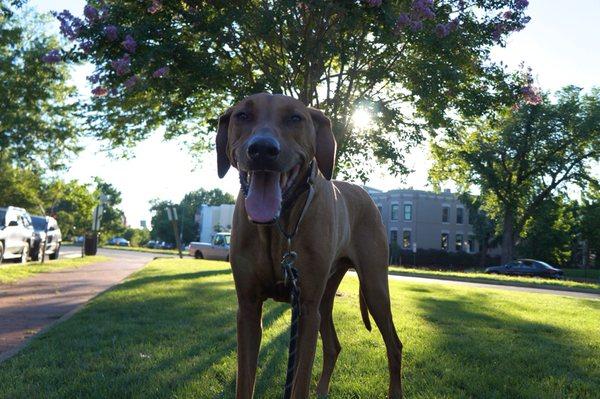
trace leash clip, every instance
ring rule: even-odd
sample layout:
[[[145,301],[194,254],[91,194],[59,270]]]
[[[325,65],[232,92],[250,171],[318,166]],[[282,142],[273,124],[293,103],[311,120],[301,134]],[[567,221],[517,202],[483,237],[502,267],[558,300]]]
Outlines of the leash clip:
[[[286,286],[291,282],[296,287],[297,272],[293,266],[297,257],[297,253],[293,251],[288,251],[283,255],[281,263],[283,274],[284,279],[284,283]]]

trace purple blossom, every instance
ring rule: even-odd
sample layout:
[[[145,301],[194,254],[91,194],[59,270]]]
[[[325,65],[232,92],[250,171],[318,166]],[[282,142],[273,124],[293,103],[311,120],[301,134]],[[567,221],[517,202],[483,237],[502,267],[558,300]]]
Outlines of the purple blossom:
[[[95,21],[98,19],[99,15],[98,11],[94,6],[87,4],[84,8],[84,14],[86,18],[90,23]]]
[[[516,0],[515,3],[515,9],[519,10],[523,10],[524,8],[528,7],[529,3],[529,1],[527,0]]]
[[[168,66],[164,66],[154,71],[152,75],[155,78],[160,78],[167,75],[169,72],[169,68]]]
[[[395,26],[395,30],[398,32],[402,31],[403,29],[409,25],[411,21],[410,16],[406,13],[400,13],[396,21]]]
[[[504,26],[502,23],[498,23],[494,25],[494,29],[492,32],[492,37],[494,41],[499,41],[501,38],[502,34],[504,30]]]
[[[529,85],[525,86],[521,89],[521,93],[525,102],[528,104],[533,105],[537,105],[541,103],[542,99],[540,94],[539,93],[538,89],[529,84]]]
[[[441,24],[437,24],[435,28],[435,32],[438,37],[442,38],[446,37],[450,33],[450,29],[449,25],[439,23]]]
[[[114,25],[109,25],[104,28],[104,34],[106,38],[110,41],[113,41],[117,40],[118,36],[118,28]]]
[[[80,47],[84,53],[85,54],[89,54],[93,46],[93,43],[90,41],[86,40],[79,44]]]
[[[106,96],[108,93],[108,89],[102,86],[98,86],[93,89],[92,90],[92,94],[97,97],[99,97]]]
[[[58,62],[62,61],[62,58],[58,49],[53,49],[41,57],[42,62],[50,64],[58,63]]]
[[[95,74],[88,76],[86,79],[89,81],[94,84],[98,83],[100,79],[100,75],[98,74]]]
[[[163,5],[162,4],[162,0],[152,0],[152,4],[147,10],[149,13],[154,14],[162,9]]]
[[[122,45],[125,49],[127,51],[132,54],[134,54],[136,50],[137,46],[137,42],[135,41],[131,35],[126,35],[125,39],[122,43]]]
[[[60,24],[60,33],[71,41],[75,40],[78,36],[80,31],[83,26],[83,22],[80,18],[74,17],[68,10],[64,10],[60,13],[53,13],[54,16],[59,20]]]
[[[503,17],[506,19],[508,19],[512,18],[513,14],[513,12],[511,11],[507,11],[503,13]]]
[[[422,21],[416,20],[412,20],[409,25],[411,30],[414,32],[420,31],[423,27],[423,25]]]
[[[367,3],[369,7],[377,7],[381,6],[382,2],[382,0],[366,0],[366,4]]]
[[[412,13],[415,19],[435,19],[435,14],[433,10],[433,0],[414,0],[411,6]]]
[[[124,82],[124,86],[128,89],[130,89],[134,87],[139,81],[139,77],[137,75],[133,75]]]
[[[111,61],[111,66],[118,76],[122,76],[126,74],[130,71],[130,66],[131,62],[129,54],[125,54],[122,58],[115,60]]]

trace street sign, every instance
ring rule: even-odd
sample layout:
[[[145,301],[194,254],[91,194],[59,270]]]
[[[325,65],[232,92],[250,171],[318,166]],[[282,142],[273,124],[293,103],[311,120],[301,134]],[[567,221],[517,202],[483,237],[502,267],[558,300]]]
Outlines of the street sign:
[[[94,208],[94,209],[92,217],[92,231],[98,231],[100,228],[100,224],[102,216],[103,209],[103,205],[99,205]]]
[[[166,207],[166,210],[169,222],[170,221],[177,221],[178,219],[178,217],[176,207],[171,205]]]

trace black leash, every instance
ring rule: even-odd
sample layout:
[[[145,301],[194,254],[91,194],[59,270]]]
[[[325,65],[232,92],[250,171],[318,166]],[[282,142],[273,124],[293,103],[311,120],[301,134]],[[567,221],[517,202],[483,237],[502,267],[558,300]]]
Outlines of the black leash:
[[[298,270],[293,266],[298,256],[297,253],[291,250],[292,240],[297,232],[300,224],[314,196],[314,191],[313,182],[316,169],[313,162],[311,164],[306,183],[308,187],[308,192],[306,200],[300,215],[291,233],[286,232],[278,219],[276,223],[280,231],[287,241],[287,250],[283,255],[281,264],[284,280],[284,284],[289,287],[290,293],[290,301],[292,309],[289,347],[288,352],[288,358],[286,378],[284,393],[284,399],[291,398],[296,362],[297,342],[298,336],[298,323],[300,315],[300,289],[298,283]]]

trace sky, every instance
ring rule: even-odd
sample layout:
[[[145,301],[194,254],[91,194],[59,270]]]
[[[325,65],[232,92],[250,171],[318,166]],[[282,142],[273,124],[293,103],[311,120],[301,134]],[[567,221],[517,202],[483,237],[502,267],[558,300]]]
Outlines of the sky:
[[[149,200],[157,198],[179,202],[186,193],[201,188],[209,189],[218,188],[236,195],[239,189],[237,173],[230,171],[223,180],[217,177],[216,156],[213,152],[202,155],[200,163],[183,145],[183,140],[164,141],[159,130],[145,141],[138,144],[129,159],[116,159],[101,150],[101,144],[92,139],[83,139],[85,150],[79,154],[63,177],[67,179],[76,179],[83,183],[90,183],[94,176],[99,176],[122,192],[122,208],[130,226],[139,227],[142,220],[150,221]],[[492,52],[492,60],[504,62],[510,69],[517,69],[521,61],[532,68],[538,85],[546,90],[554,91],[568,84],[573,84],[588,90],[593,86],[600,86],[600,0],[530,0],[528,14],[533,18],[523,31],[511,34],[505,48],[495,47]],[[371,176],[368,186],[384,190],[399,188],[431,189],[427,183],[427,175],[431,162],[425,145],[407,154],[407,166],[414,172],[402,177],[392,177],[381,168]],[[81,15],[85,2],[81,0],[30,0],[29,5],[42,12],[67,9],[76,15]],[[88,95],[91,89],[84,78],[91,73],[91,66],[79,66],[73,70],[73,82],[83,95]]]

